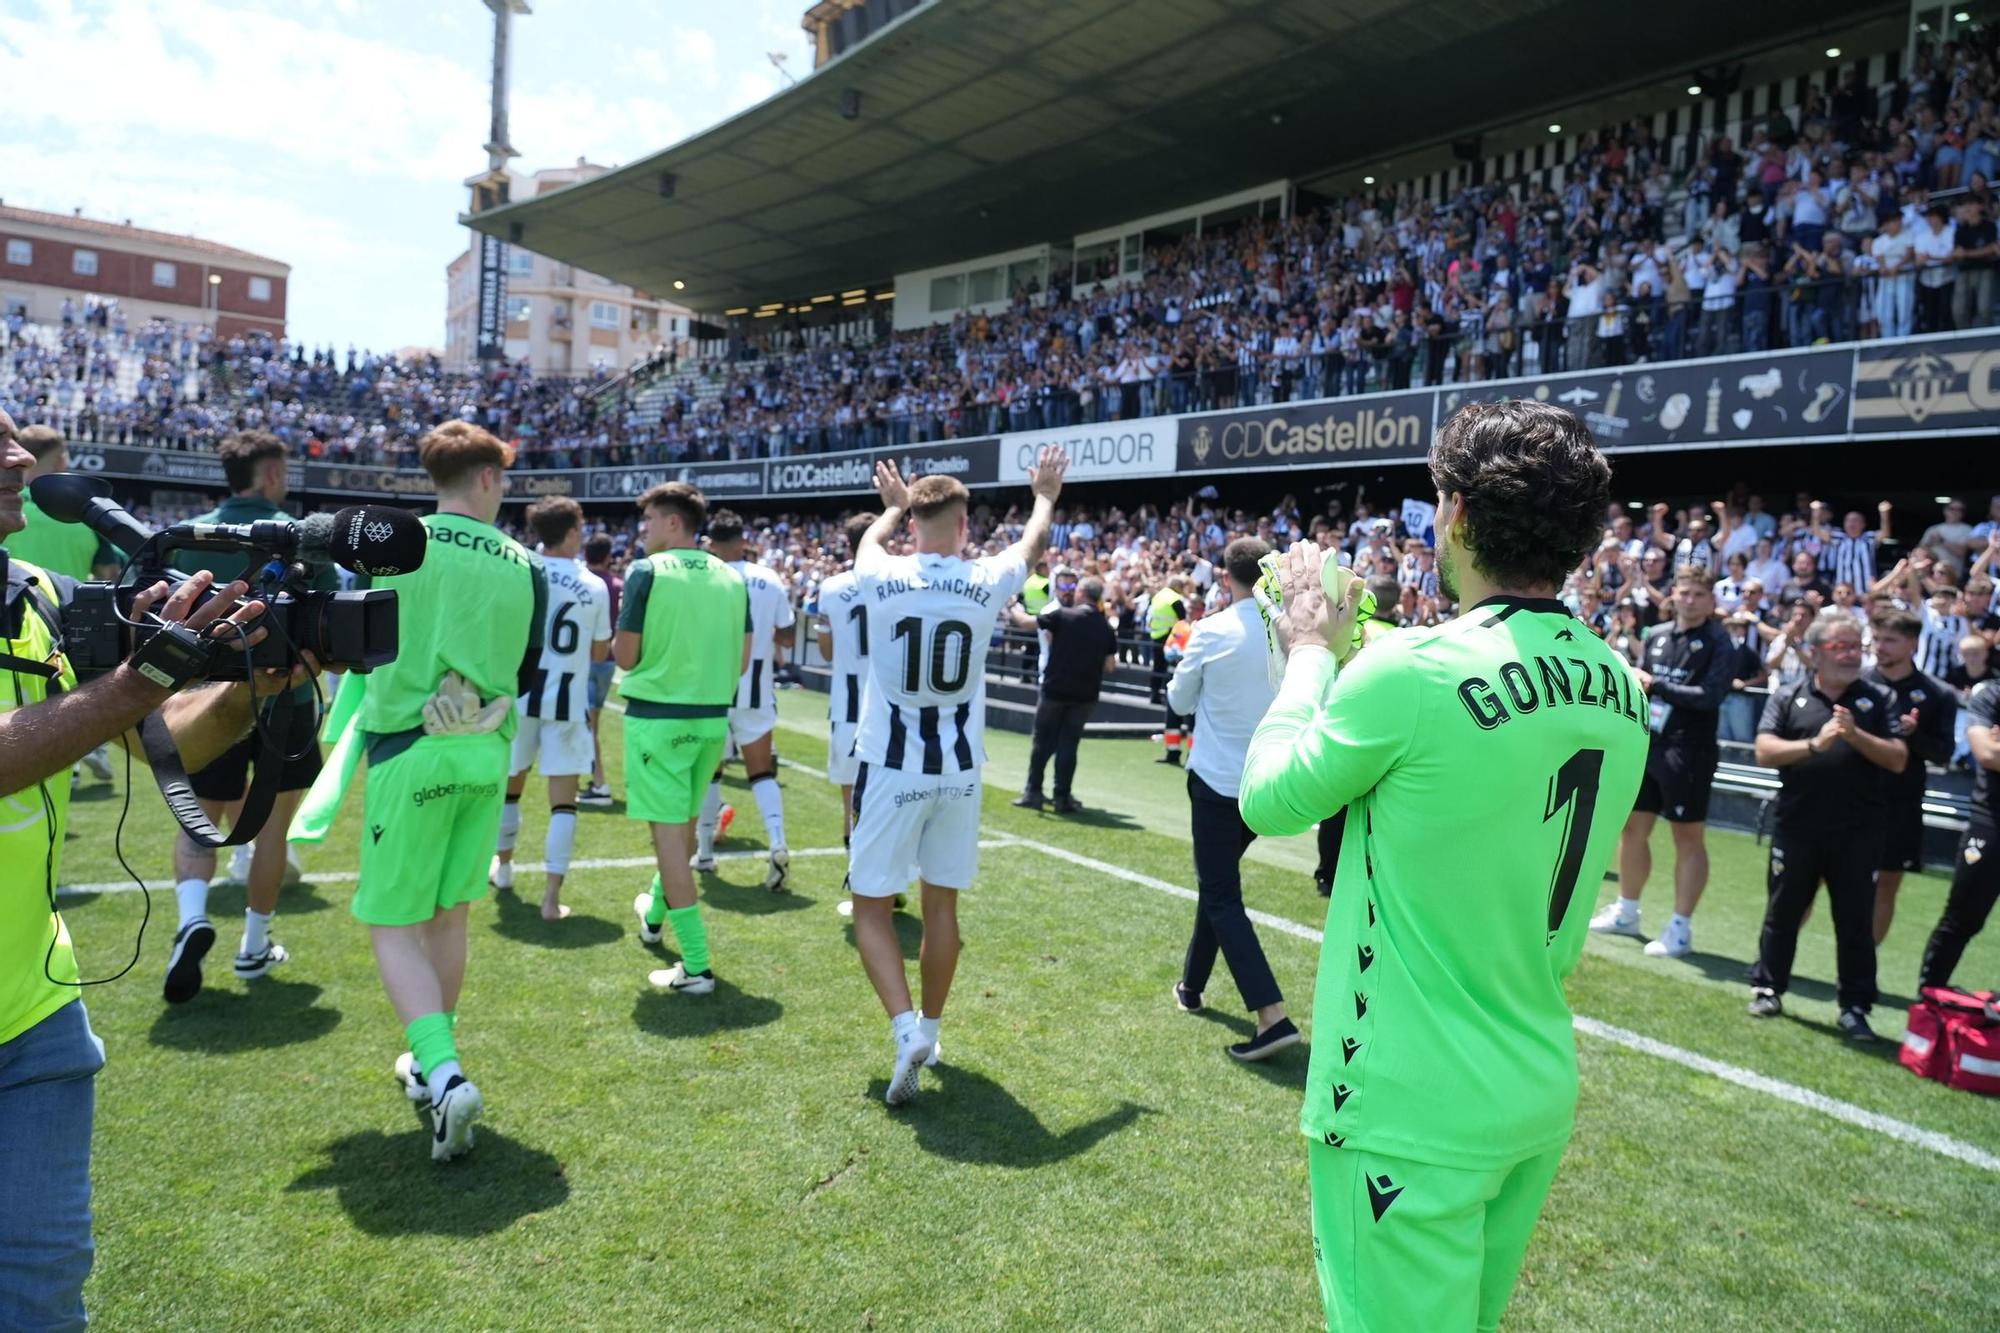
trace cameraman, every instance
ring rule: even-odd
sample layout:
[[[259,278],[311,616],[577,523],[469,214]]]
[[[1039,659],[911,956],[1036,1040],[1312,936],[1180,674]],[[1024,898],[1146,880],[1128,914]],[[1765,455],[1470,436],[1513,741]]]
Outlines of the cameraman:
[[[242,980],[258,979],[289,958],[286,949],[270,937],[269,928],[288,866],[287,830],[301,798],[321,771],[315,689],[309,684],[296,689],[286,730],[270,738],[285,757],[271,814],[250,847],[239,848],[232,876],[246,882],[245,924],[233,971]],[[220,506],[191,520],[203,524],[243,524],[291,517],[282,505],[288,494],[287,446],[273,434],[250,429],[226,436],[216,448],[232,493]],[[216,850],[198,845],[183,831],[175,840],[174,863],[179,920],[162,990],[166,1002],[183,1004],[199,993],[202,985],[201,963],[217,937],[206,911],[210,882],[216,871]],[[237,823],[261,741],[253,734],[189,781],[193,792],[211,821]],[[189,574],[205,568],[219,580],[241,578],[251,565],[249,552],[184,551],[175,556],[176,567]],[[331,565],[321,565],[310,572],[311,587],[325,591],[338,590],[338,579]]]
[[[71,939],[53,903],[70,794],[68,781],[53,781],[92,748],[118,738],[156,709],[161,711],[189,770],[210,762],[249,729],[253,698],[248,685],[182,687],[200,680],[173,669],[160,685],[129,663],[81,685],[61,654],[59,608],[74,595],[74,581],[10,557],[0,618],[0,864],[0,1327],[83,1326],[82,1287],[91,1265],[89,1152],[94,1105],[94,1077],[105,1059],[84,1011]],[[236,604],[245,587],[231,584],[197,607],[213,578],[203,573],[169,594],[164,582],[137,594],[130,614],[184,627],[205,639],[226,612],[230,626],[247,626],[262,610],[262,603]],[[22,480],[35,460],[18,442],[13,419],[0,411],[0,538],[22,530]],[[237,629],[213,636],[230,653],[243,645]]]

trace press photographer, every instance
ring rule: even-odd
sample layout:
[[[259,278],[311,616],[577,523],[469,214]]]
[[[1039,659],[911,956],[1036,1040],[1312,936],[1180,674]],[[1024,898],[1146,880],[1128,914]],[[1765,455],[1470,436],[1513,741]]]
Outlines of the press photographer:
[[[214,588],[212,575],[198,573],[172,588],[163,580],[132,592],[128,614],[152,628],[128,659],[81,686],[63,648],[61,619],[78,586],[73,580],[9,558],[0,613],[0,866],[0,1327],[82,1326],[82,1286],[92,1263],[89,1160],[96,1074],[105,1060],[82,1003],[74,951],[54,899],[69,801],[68,769],[92,748],[118,738],[157,710],[188,768],[204,767],[250,730],[253,717],[252,686],[203,684],[212,661],[263,639],[262,601],[241,602],[248,589],[241,581]],[[0,411],[0,536],[22,529],[22,484],[34,458],[19,444],[13,419]],[[283,689],[291,677],[282,672],[258,680],[259,691]]]

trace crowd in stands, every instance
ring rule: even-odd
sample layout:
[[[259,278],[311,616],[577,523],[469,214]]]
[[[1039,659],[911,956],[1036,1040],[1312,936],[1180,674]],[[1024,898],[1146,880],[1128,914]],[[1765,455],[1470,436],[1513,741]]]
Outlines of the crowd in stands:
[[[1796,117],[1775,111],[1744,138],[1662,142],[1641,122],[1586,134],[1559,190],[1528,179],[1470,185],[1440,203],[1384,190],[1160,241],[1146,248],[1137,274],[1063,274],[1016,289],[1005,309],[848,344],[792,327],[737,343],[730,355],[691,365],[655,355],[633,376],[538,377],[521,364],[482,373],[448,370],[435,356],[395,357],[153,324],[131,331],[116,308],[69,312],[54,337],[33,338],[11,317],[0,404],[81,438],[205,449],[231,428],[269,428],[311,458],[370,465],[408,464],[421,433],[446,418],[474,421],[518,443],[526,466],[563,467],[790,455],[1537,373],[1991,325],[2000,242],[1991,180],[2000,164],[2000,28],[1917,57],[1895,84],[1867,87],[1851,69],[1834,89],[1811,88]],[[141,358],[136,382],[121,387],[120,356]],[[642,399],[637,390],[664,372],[667,392]]]

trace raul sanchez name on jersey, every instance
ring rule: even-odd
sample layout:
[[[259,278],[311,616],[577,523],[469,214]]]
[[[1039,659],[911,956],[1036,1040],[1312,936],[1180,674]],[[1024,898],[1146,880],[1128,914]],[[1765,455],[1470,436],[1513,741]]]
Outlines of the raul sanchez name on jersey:
[[[964,578],[929,580],[923,578],[907,579],[891,577],[880,580],[875,586],[876,600],[883,601],[900,594],[915,591],[936,591],[967,598],[982,606],[989,605],[993,588]]]
[[[1542,708],[1562,706],[1607,708],[1621,714],[1643,727],[1647,726],[1634,676],[1608,663],[1593,664],[1576,657],[1535,656],[1532,668],[1519,661],[1507,661],[1497,671],[1497,686],[1479,675],[1463,678],[1456,693],[1472,718],[1481,729],[1493,730],[1517,716],[1532,713]]]

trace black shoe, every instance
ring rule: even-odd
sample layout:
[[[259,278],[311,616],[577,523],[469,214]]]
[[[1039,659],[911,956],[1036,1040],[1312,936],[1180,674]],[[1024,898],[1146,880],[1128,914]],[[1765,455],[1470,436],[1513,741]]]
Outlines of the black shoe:
[[[171,1004],[185,1003],[198,995],[202,987],[201,962],[216,940],[216,930],[206,917],[200,917],[181,927],[175,937],[163,989],[164,1000]]]
[[[1317,894],[1324,898],[1330,898],[1333,885],[1332,879],[1315,875],[1314,881]]]
[[[1024,792],[1010,803],[1014,807],[1039,811],[1043,809],[1046,803],[1045,798],[1038,794]]]
[[[1183,1012],[1198,1013],[1204,1009],[1202,994],[1191,991],[1181,982],[1176,982],[1173,987],[1173,997],[1177,1008]]]
[[[1861,1007],[1855,1006],[1843,1010],[1838,1017],[1838,1025],[1847,1039],[1858,1044],[1874,1043],[1879,1039],[1867,1020],[1867,1011]]]
[[[1057,815],[1072,815],[1082,813],[1083,807],[1071,797],[1057,797],[1054,802],[1052,808]]]
[[[1157,759],[1157,763],[1180,766],[1182,761],[1179,750],[1173,750],[1167,752]]]
[[[1752,1016],[1762,1018],[1776,1017],[1782,1013],[1782,1001],[1780,996],[1772,990],[1760,988],[1753,991],[1753,997],[1746,1011]],[[1843,1027],[1845,1018],[1843,1014]]]
[[[1248,1041],[1231,1045],[1226,1048],[1229,1055],[1240,1061],[1250,1062],[1262,1060],[1289,1046],[1296,1044],[1301,1040],[1301,1033],[1289,1018],[1280,1020]]]

